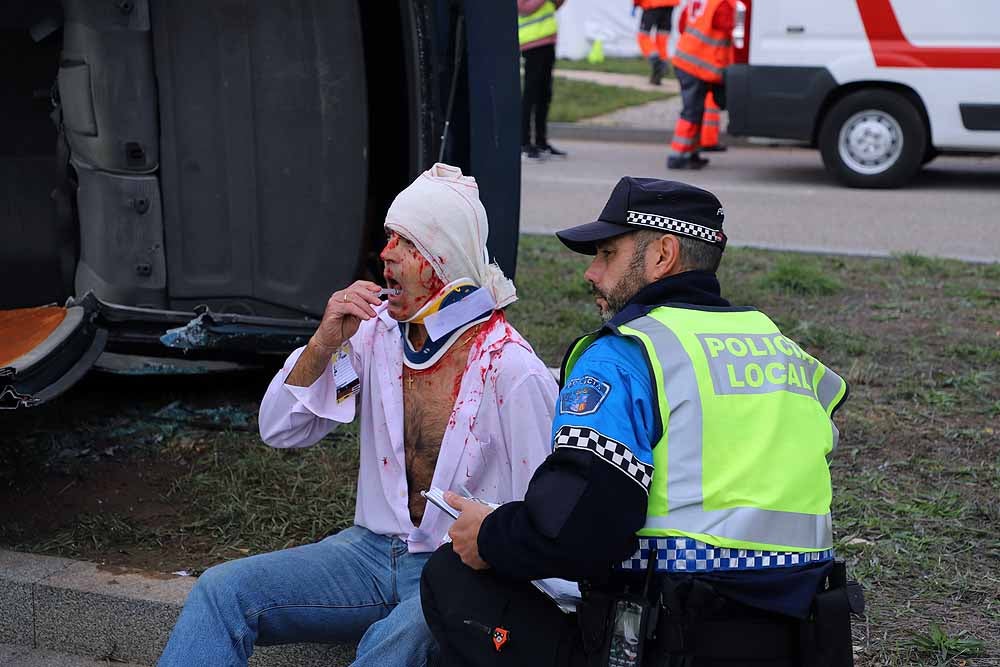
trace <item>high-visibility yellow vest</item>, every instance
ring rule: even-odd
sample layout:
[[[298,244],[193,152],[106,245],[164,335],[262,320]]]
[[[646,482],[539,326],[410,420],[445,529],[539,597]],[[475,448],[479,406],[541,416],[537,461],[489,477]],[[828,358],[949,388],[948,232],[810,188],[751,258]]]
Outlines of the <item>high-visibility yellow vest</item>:
[[[555,17],[556,9],[554,2],[547,0],[532,14],[518,17],[518,28],[519,44],[522,45],[548,37],[557,33],[558,25]]]
[[[848,393],[845,381],[782,334],[767,316],[755,310],[715,310],[662,306],[615,329],[616,334],[637,340],[645,350],[654,384],[662,435],[653,448],[654,471],[651,483],[646,522],[639,536],[687,536],[719,547],[787,552],[819,551],[832,547],[830,474],[826,456],[835,448],[839,435],[830,415]],[[582,337],[566,356],[563,378],[599,334]]]

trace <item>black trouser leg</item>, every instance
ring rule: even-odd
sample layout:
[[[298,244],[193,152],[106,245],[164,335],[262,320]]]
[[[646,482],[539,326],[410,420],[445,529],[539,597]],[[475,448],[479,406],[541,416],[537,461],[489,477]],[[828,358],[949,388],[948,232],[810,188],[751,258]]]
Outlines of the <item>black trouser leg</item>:
[[[488,571],[478,573],[464,565],[449,544],[444,544],[427,562],[421,577],[421,600],[426,621],[441,649],[441,664],[452,666],[507,665],[522,667],[581,667],[585,662],[574,615],[564,614],[552,602],[529,583],[503,579]],[[497,652],[492,633],[498,628],[508,631],[507,640]]]
[[[531,124],[533,112],[539,98],[539,61],[536,48],[523,52],[524,68],[524,83],[522,89],[521,112],[521,146],[531,145]]]
[[[555,59],[555,46],[550,44],[534,48],[524,52],[525,81],[522,96],[521,121],[521,143],[525,145],[532,143],[530,131],[532,118],[535,124],[535,145],[547,145],[547,118],[552,96],[552,71]]]
[[[555,59],[555,44],[540,47],[536,50],[541,51],[542,62],[540,66],[541,70],[540,97],[535,109],[535,142],[539,147],[548,145],[547,136],[547,121],[553,93],[553,70]]]

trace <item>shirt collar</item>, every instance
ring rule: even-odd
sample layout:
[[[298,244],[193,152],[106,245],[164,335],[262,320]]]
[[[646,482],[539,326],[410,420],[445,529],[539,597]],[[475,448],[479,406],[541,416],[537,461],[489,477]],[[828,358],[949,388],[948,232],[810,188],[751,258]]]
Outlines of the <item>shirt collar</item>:
[[[478,347],[491,355],[508,342],[513,342],[532,351],[530,344],[512,327],[507,322],[503,310],[497,310],[484,325],[485,331],[480,333],[477,337],[482,336],[482,340],[477,340]],[[388,314],[388,304],[385,303],[375,308],[380,325],[386,332],[393,332],[399,329],[399,323]]]

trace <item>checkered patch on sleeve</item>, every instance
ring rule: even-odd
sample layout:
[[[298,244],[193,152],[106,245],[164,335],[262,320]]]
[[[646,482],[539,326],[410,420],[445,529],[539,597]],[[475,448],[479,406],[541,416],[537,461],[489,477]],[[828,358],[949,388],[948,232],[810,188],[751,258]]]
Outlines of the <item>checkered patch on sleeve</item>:
[[[590,450],[596,454],[603,460],[615,466],[627,475],[640,486],[648,494],[654,469],[652,465],[646,464],[636,458],[632,451],[624,444],[614,440],[592,429],[583,427],[563,426],[557,432],[554,439],[554,449],[561,447],[571,447]]]

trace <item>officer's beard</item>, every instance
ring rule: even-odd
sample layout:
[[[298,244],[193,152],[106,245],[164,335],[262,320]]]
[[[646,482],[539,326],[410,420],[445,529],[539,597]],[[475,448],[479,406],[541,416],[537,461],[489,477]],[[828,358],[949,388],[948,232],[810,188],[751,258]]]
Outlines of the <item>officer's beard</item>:
[[[628,304],[631,300],[645,285],[645,253],[648,243],[638,244],[630,260],[628,268],[620,281],[606,292],[600,291],[595,285],[591,285],[591,291],[593,295],[601,297],[606,303],[606,307],[598,306],[601,319],[605,323],[609,321]]]

